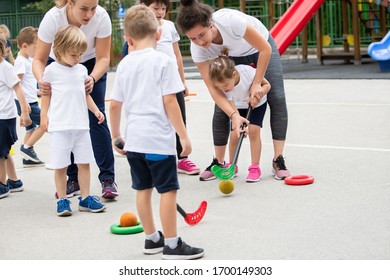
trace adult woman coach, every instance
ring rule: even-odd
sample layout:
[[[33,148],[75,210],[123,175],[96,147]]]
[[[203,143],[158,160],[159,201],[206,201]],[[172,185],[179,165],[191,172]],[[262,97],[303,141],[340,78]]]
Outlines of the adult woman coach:
[[[56,0],[56,6],[49,10],[45,15],[39,26],[38,37],[35,54],[33,62],[33,73],[38,82],[40,92],[43,95],[51,93],[51,88],[49,84],[42,81],[42,76],[45,66],[53,61],[54,57],[52,46],[55,34],[60,27],[67,25],[73,25],[78,27],[83,31],[87,38],[88,42],[88,47],[82,58],[81,62],[88,70],[89,75],[85,83],[86,91],[92,98],[101,112],[105,113],[105,99],[107,71],[110,59],[111,33],[112,33],[110,17],[102,7],[98,5],[98,0]],[[99,179],[102,185],[102,196],[105,198],[113,198],[118,195],[117,188],[115,183],[114,164],[114,157],[111,142],[110,132],[106,121],[99,125],[97,119],[93,113],[89,112],[90,126],[90,132],[95,159],[100,171],[99,174]],[[79,189],[77,177],[77,167],[73,164],[68,167],[67,195],[70,196],[79,193]]]
[[[239,114],[230,105],[225,95],[212,84],[209,78],[208,59],[220,56],[227,49],[231,58],[238,64],[254,65],[257,69],[251,88],[250,105],[255,106],[265,94],[260,85],[264,77],[271,83],[271,89],[267,96],[271,114],[271,126],[274,150],[273,171],[276,179],[283,179],[290,175],[285,165],[283,154],[287,129],[287,109],[285,97],[281,60],[276,46],[266,27],[257,19],[236,10],[228,9],[221,9],[214,12],[210,6],[200,3],[196,0],[181,0],[179,11],[176,23],[181,31],[191,40],[191,55],[210,93],[216,104],[213,119],[213,134],[216,157],[211,164],[200,176],[201,181],[214,179],[215,177],[210,170],[212,165],[219,164],[224,164],[224,156],[229,133],[229,116],[232,121],[232,125],[236,132],[243,121]]]

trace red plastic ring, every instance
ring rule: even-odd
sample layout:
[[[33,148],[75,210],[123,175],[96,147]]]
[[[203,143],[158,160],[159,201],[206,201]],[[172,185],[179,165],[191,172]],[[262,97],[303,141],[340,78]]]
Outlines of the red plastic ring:
[[[314,178],[313,176],[305,175],[294,175],[292,176],[286,177],[284,180],[285,184],[290,185],[306,185],[311,184],[314,182]]]

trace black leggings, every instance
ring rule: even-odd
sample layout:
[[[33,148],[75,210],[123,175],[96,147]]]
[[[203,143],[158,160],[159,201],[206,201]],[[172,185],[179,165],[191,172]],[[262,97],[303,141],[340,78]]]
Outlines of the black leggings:
[[[270,107],[270,118],[272,137],[275,140],[285,140],[287,131],[288,117],[285,94],[284,88],[283,71],[280,56],[276,44],[270,34],[268,41],[272,48],[272,54],[264,77],[269,81],[271,88],[267,95],[267,101]],[[230,119],[216,104],[215,106],[212,124],[214,146],[223,146],[227,145],[230,131]],[[241,64],[249,65],[253,64],[257,67],[257,63],[259,52],[251,55],[243,57],[229,57],[234,61],[236,65]]]
[[[184,125],[186,125],[186,113],[185,104],[184,91],[177,93],[176,96],[180,109],[182,116],[182,120],[183,118]],[[187,158],[187,156],[185,157],[180,156],[181,151],[182,153],[182,148],[179,137],[176,133],[176,145],[177,157],[179,160],[185,158]]]

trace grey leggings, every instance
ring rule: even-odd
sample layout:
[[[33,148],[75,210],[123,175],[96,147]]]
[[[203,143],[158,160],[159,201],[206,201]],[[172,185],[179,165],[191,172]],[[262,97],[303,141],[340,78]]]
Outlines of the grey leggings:
[[[273,140],[285,140],[287,131],[288,117],[285,94],[284,88],[283,73],[280,56],[276,45],[270,34],[268,41],[272,48],[272,53],[267,70],[266,69],[265,78],[271,83],[271,89],[267,96],[268,103],[270,107],[270,120],[272,135]],[[227,145],[230,131],[230,118],[215,104],[212,126],[214,145],[217,146],[223,146]],[[234,61],[236,65],[241,64],[251,65],[252,64],[257,65],[257,63],[259,52],[251,55],[243,57],[229,57]]]

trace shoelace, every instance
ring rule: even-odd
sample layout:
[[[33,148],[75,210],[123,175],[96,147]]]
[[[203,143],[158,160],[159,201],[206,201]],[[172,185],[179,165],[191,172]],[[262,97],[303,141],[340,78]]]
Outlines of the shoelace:
[[[38,157],[37,156],[34,149],[32,148],[34,147],[29,147],[28,149],[34,157]]]
[[[92,206],[96,205],[96,203],[99,203],[100,205],[100,199],[96,196],[88,196],[87,200],[88,204],[88,208],[93,208]]]
[[[116,183],[112,180],[102,180],[102,184],[104,188],[105,186],[106,188],[107,184],[111,187],[113,184],[115,188],[117,187]]]
[[[66,199],[63,199],[63,198],[59,200],[59,205],[64,208],[70,207],[68,206],[72,203],[68,200]]]
[[[276,159],[276,163],[280,171],[281,170],[287,170],[287,167],[286,169],[284,158],[281,156],[280,156]]]

